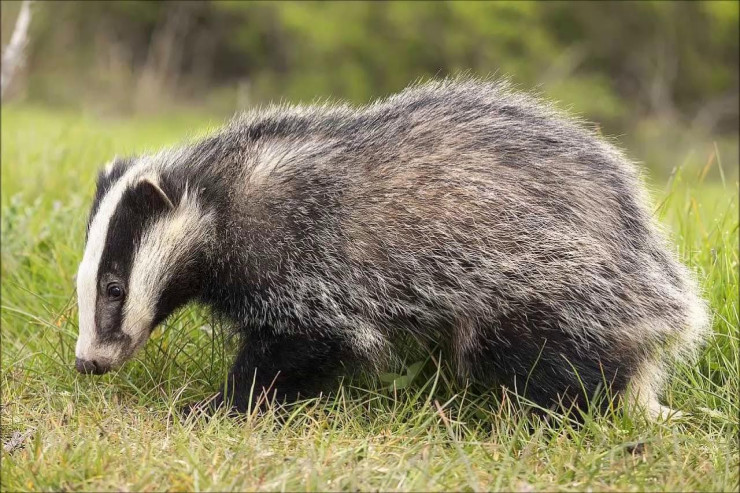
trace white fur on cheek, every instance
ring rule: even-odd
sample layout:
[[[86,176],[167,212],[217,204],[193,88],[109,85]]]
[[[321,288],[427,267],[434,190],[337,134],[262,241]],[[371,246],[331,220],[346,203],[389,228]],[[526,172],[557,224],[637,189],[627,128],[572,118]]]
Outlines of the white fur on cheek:
[[[208,233],[208,215],[203,213],[194,197],[186,191],[177,208],[157,221],[145,232],[140,245],[135,254],[123,316],[122,331],[131,337],[136,349],[142,346],[148,338],[155,314],[156,303],[174,272],[173,267],[188,261],[188,256],[194,252],[198,243],[204,240]]]

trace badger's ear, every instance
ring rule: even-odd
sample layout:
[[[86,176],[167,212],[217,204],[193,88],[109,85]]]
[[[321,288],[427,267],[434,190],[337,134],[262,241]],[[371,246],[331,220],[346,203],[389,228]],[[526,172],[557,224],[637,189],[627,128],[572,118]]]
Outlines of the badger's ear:
[[[174,209],[173,203],[161,187],[150,177],[144,177],[140,179],[135,188],[138,199],[142,201],[141,205],[150,209],[151,210],[169,210]]]

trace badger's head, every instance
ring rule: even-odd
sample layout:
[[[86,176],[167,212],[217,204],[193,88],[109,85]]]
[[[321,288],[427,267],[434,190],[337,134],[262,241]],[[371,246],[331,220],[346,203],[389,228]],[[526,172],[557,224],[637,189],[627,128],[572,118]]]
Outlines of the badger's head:
[[[203,251],[208,235],[209,217],[202,210],[195,195],[186,186],[178,187],[143,162],[116,161],[100,174],[95,197],[89,220],[86,247],[77,275],[79,318],[79,335],[76,347],[76,369],[83,373],[101,374],[122,364],[144,345],[153,329],[177,308],[196,296],[200,288]]]

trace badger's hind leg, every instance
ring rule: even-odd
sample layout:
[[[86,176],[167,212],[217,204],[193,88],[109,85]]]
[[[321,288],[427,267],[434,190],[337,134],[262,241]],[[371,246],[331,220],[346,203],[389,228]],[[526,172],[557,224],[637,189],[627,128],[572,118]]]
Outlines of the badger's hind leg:
[[[517,394],[545,409],[565,410],[575,408],[585,411],[592,403],[597,403],[602,411],[608,409],[612,399],[626,389],[636,365],[636,356],[620,354],[605,341],[592,341],[588,348],[584,349],[583,342],[574,340],[572,336],[556,328],[548,328],[546,320],[536,320],[536,315],[528,316],[518,314],[495,321],[491,327],[484,328],[468,320],[459,320],[455,327],[453,351],[459,374],[466,374],[479,383],[489,385],[495,382],[503,384]]]

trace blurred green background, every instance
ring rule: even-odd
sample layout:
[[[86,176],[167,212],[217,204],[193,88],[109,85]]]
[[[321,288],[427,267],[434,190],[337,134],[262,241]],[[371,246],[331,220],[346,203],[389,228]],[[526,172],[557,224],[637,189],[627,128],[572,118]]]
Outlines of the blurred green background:
[[[644,163],[655,180],[662,181],[678,166],[692,163],[703,167],[719,153],[725,173],[736,178],[738,165],[738,4],[734,1],[700,2],[230,2],[221,1],[159,2],[34,2],[25,60],[4,97],[6,106],[38,106],[105,119],[190,114],[204,115],[215,122],[245,108],[273,101],[309,102],[317,99],[342,98],[359,104],[398,91],[416,79],[459,74],[507,76],[523,89],[539,92],[565,109],[597,123],[603,134],[615,138],[633,159]],[[13,30],[20,3],[2,1],[2,41],[5,46]],[[716,166],[706,179],[720,179]]]

